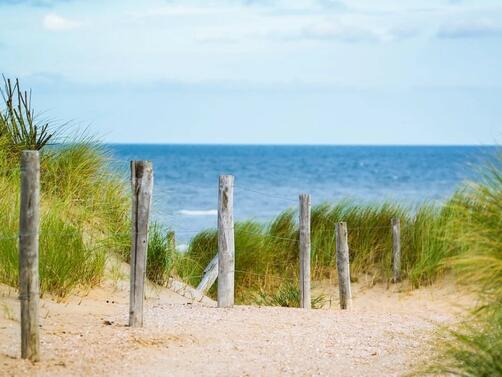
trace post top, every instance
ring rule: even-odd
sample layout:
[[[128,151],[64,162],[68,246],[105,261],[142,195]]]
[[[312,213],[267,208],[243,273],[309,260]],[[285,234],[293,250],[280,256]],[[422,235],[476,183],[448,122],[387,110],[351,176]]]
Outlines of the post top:
[[[23,156],[37,156],[39,155],[39,151],[37,150],[23,150],[22,153]]]
[[[234,180],[234,176],[232,175],[220,175],[219,177],[219,181],[222,182],[233,182]]]
[[[152,165],[152,161],[150,160],[131,160],[131,164],[138,165],[143,165],[147,166],[148,165]]]
[[[33,164],[38,165],[40,160],[40,158],[39,151],[35,150],[23,150],[21,156],[21,169],[25,169],[22,167],[27,164]]]

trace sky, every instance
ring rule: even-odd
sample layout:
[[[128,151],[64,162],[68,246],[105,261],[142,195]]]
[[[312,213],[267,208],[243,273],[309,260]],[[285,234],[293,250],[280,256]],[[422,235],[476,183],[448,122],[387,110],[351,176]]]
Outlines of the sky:
[[[23,87],[33,89],[33,102],[41,119],[49,119],[56,124],[68,121],[76,128],[83,129],[107,142],[134,143],[335,144],[493,144],[502,142],[502,0],[141,0],[0,0],[0,72],[9,77],[20,77]]]

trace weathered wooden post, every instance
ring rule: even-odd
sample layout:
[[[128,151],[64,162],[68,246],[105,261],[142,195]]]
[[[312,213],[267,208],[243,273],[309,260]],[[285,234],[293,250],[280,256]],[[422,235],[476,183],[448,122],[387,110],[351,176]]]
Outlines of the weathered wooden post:
[[[218,277],[218,252],[216,254],[206,267],[204,271],[204,275],[196,289],[204,295],[211,287],[214,283]]]
[[[401,253],[400,230],[400,222],[399,218],[393,218],[391,222],[392,232],[392,246],[393,244],[392,253],[392,263],[393,277],[392,281],[395,283],[399,282],[401,278]]]
[[[223,308],[233,307],[234,303],[234,284],[235,262],[234,228],[233,215],[233,190],[234,176],[220,176],[219,181],[218,225],[218,282],[217,297],[218,307]]]
[[[21,310],[21,358],[39,362],[40,358],[39,325],[39,258],[38,246],[39,240],[39,233],[40,175],[39,151],[23,151],[21,158],[21,185],[20,208],[19,239],[19,286]]]
[[[176,239],[175,232],[173,231],[169,231],[167,234],[167,238],[168,248],[171,250],[175,251],[176,249]]]
[[[350,270],[349,253],[347,229],[347,225],[344,221],[336,224],[336,257],[338,277],[340,301],[340,309],[349,309],[352,305],[352,299],[350,277]]]
[[[131,161],[132,210],[132,236],[131,257],[130,264],[131,268],[130,283],[130,302],[129,325],[135,327],[141,327],[143,324],[143,313],[144,291],[147,257],[149,217],[150,213],[153,187],[153,170],[151,161]]]
[[[300,265],[299,283],[300,289],[300,308],[311,309],[311,291],[310,287],[311,283],[310,265],[311,243],[310,233],[311,227],[310,221],[311,209],[311,199],[309,194],[301,194],[299,197],[299,243]]]

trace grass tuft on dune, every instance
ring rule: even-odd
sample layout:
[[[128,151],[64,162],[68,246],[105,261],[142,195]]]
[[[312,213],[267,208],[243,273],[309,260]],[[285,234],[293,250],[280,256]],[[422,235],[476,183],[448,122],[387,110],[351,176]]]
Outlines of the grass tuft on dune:
[[[502,155],[484,170],[484,179],[467,187],[455,201],[457,215],[451,223],[452,227],[463,229],[450,241],[459,253],[446,260],[447,264],[457,272],[459,281],[464,287],[473,291],[479,298],[479,304],[466,320],[453,330],[445,330],[444,339],[439,342],[440,354],[425,374],[450,375],[472,377],[502,376]]]
[[[126,246],[120,236],[129,230],[129,210],[127,186],[121,177],[110,170],[108,153],[99,143],[91,138],[77,136],[73,139],[67,135],[63,135],[63,129],[38,121],[29,103],[15,93],[23,93],[18,82],[14,84],[6,80],[3,92],[5,101],[0,111],[0,222],[0,283],[18,286],[18,240],[20,177],[19,165],[21,151],[25,149],[41,150],[41,201],[40,266],[41,294],[50,293],[58,297],[64,297],[77,288],[92,286],[99,283],[103,276],[107,251],[119,251]],[[49,141],[56,143],[64,138],[67,143],[50,145]]]

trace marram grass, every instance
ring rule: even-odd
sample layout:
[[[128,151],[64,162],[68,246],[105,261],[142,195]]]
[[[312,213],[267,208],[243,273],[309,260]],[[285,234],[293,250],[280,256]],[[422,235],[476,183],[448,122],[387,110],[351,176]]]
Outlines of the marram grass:
[[[447,241],[457,231],[449,225],[456,212],[451,202],[441,206],[424,205],[415,210],[388,203],[380,204],[359,205],[351,202],[342,202],[335,205],[323,204],[313,207],[311,226],[312,256],[311,266],[313,280],[336,279],[335,236],[335,223],[342,221],[347,222],[352,275],[353,281],[362,274],[371,275],[374,281],[390,281],[392,274],[392,244],[391,219],[397,217],[401,220],[402,274],[416,287],[433,282],[446,269],[444,259],[455,254],[456,250]],[[238,302],[253,303],[257,293],[274,294],[285,282],[297,280],[299,268],[298,247],[298,229],[297,214],[295,210],[289,209],[280,214],[268,225],[252,221],[239,222],[235,226],[236,270],[236,296]],[[176,272],[195,286],[205,267],[217,252],[217,230],[208,230],[198,234],[192,239],[188,252],[182,258],[186,261],[177,261],[183,265]],[[215,295],[214,287],[209,293]]]
[[[106,251],[113,250],[118,243],[114,234],[125,229],[121,224],[128,221],[128,201],[124,194],[120,181],[108,172],[105,161],[99,146],[87,143],[65,147],[42,157],[41,174],[41,210],[39,253],[41,293],[50,293],[62,298],[78,287],[88,287],[99,283],[103,275],[106,255]],[[2,226],[0,233],[0,282],[14,286],[18,285],[18,242],[19,204],[20,176],[15,161],[7,165],[9,170],[0,168],[0,222]],[[86,169],[84,160],[92,160],[93,166]]]
[[[257,305],[270,306],[293,307],[300,307],[300,291],[297,284],[291,282],[287,282],[282,284],[276,292],[272,293],[268,293],[262,290],[259,291],[255,298]],[[311,307],[314,309],[319,309],[324,307],[328,301],[328,298],[324,295],[318,295],[311,298]]]
[[[423,205],[417,208],[408,208],[390,203],[362,205],[350,202],[318,205],[312,208],[312,276],[313,280],[336,279],[335,240],[335,224],[342,220],[348,223],[351,272],[354,281],[363,273],[372,276],[374,281],[389,281],[391,276],[391,218],[396,217],[401,220],[402,276],[416,287],[434,282],[445,270],[453,269],[462,283],[480,296],[480,305],[468,320],[446,335],[446,340],[439,343],[440,355],[425,373],[432,374],[477,377],[502,376],[502,157],[485,170],[484,180],[461,189],[442,205]],[[62,131],[32,117],[31,101],[13,105],[10,94],[20,89],[18,82],[10,85],[6,82],[7,103],[0,107],[0,258],[0,284],[18,285],[19,157],[22,149],[41,149],[41,210],[40,265],[41,291],[63,297],[78,288],[95,286],[102,280],[107,252],[115,252],[127,262],[130,251],[130,205],[126,181],[110,169],[106,150],[93,140],[76,137],[57,147],[47,146]],[[298,230],[296,209],[287,209],[267,225],[249,220],[235,225],[236,255],[236,302],[288,306],[298,306]],[[207,230],[195,235],[186,254],[176,252],[169,241],[166,230],[154,224],[150,231],[147,277],[158,284],[165,284],[170,275],[176,275],[195,285],[199,282],[204,269],[217,251],[217,230]],[[314,298],[313,306],[322,306],[322,297]],[[215,295],[215,285],[209,293]]]
[[[129,210],[127,187],[121,177],[110,170],[108,164],[108,155],[105,149],[95,140],[77,135],[63,135],[64,126],[54,127],[40,120],[32,111],[31,98],[16,95],[23,92],[18,81],[5,80],[4,104],[0,109],[0,283],[18,286],[19,255],[17,235],[19,231],[20,156],[23,149],[38,149],[41,154],[40,175],[41,179],[39,259],[41,294],[50,293],[58,297],[64,297],[77,288],[92,286],[99,283],[103,276],[106,253],[112,251],[122,252],[126,247],[122,234],[129,229]],[[65,143],[50,147],[49,142],[62,141],[62,136],[66,136]]]
[[[437,344],[441,352],[424,374],[430,374],[472,377],[483,377],[502,376],[502,154],[499,159],[485,169],[483,180],[466,188],[455,200],[456,215],[450,225],[461,230],[455,238],[449,239],[459,253],[446,260],[448,265],[456,271],[460,282],[467,288],[478,294],[479,305],[464,322],[455,329],[447,332],[445,338]]]

